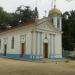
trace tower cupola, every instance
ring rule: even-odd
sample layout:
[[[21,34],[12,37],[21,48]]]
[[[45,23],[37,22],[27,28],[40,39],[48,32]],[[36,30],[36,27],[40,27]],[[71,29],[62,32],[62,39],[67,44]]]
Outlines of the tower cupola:
[[[53,8],[49,11],[49,15],[57,16],[62,14],[62,12],[58,9],[55,7]]]
[[[58,9],[57,9],[55,5],[54,8],[52,8],[49,12],[48,16],[50,21],[54,26],[56,28],[60,30],[61,30],[62,26],[62,16],[61,18],[62,12]]]

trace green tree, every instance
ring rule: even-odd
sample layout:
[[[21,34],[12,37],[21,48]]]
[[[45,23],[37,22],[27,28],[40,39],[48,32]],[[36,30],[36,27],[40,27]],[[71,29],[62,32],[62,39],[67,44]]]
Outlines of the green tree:
[[[62,27],[63,31],[63,48],[67,49],[68,50],[73,50],[73,45],[75,42],[75,11],[71,10],[73,11],[67,12],[66,11],[63,15],[63,29]]]
[[[35,21],[36,15],[38,18],[38,12],[36,7],[35,10],[31,10],[29,6],[25,6],[21,5],[23,6],[18,7],[16,11],[14,12],[16,13],[9,13],[5,11],[4,11],[2,7],[0,7],[0,30],[3,29],[7,29],[8,26],[13,26],[11,27],[18,25],[20,23],[28,22],[31,21]]]
[[[17,8],[16,13],[18,14],[16,14],[18,19],[22,21],[23,22],[31,21],[35,21],[36,16],[38,16],[38,12],[36,7],[35,10],[31,10],[29,6],[21,6]]]

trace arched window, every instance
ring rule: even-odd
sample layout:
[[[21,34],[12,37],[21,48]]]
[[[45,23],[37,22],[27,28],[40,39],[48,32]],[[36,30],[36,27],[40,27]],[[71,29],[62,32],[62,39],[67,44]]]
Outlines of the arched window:
[[[60,18],[57,18],[57,28],[60,28]]]
[[[0,40],[0,50],[1,48],[1,38]]]
[[[52,18],[51,16],[50,21],[53,25],[53,17]]]
[[[51,22],[53,25],[53,19],[52,17]]]
[[[11,47],[13,50],[14,46],[14,37],[12,37],[11,43]]]

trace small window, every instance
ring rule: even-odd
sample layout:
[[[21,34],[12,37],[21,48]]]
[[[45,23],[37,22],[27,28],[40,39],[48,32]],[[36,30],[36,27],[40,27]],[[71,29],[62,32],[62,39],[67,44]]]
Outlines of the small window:
[[[20,37],[21,44],[22,42],[23,44],[26,40],[26,34],[22,35]]]
[[[11,47],[13,50],[14,46],[14,37],[12,37],[11,43]]]
[[[53,18],[51,18],[51,22],[53,25]]]
[[[0,50],[1,48],[1,38],[0,40]]]
[[[59,29],[60,25],[60,20],[61,19],[57,18],[57,26]]]

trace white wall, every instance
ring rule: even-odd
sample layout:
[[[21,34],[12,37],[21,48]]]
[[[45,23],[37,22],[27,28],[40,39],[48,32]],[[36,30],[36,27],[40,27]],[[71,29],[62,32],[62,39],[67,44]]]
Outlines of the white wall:
[[[5,42],[4,44],[4,38],[7,38],[7,44],[6,42],[7,46],[7,54],[20,54],[21,52],[21,45],[20,36],[26,34],[26,44],[27,42],[26,47],[26,52],[24,53],[29,54],[31,53],[30,48],[31,50],[31,33],[29,28],[27,31],[27,29],[23,27],[22,29],[16,29],[15,31],[15,29],[4,32],[0,33],[1,45],[0,53],[4,53],[4,46]],[[13,36],[15,41],[14,42],[14,49],[11,48],[11,42]]]
[[[56,58],[62,58],[62,36],[59,34],[58,33],[55,37],[55,50]]]
[[[43,49],[44,51],[43,47],[43,43],[47,41],[45,41],[45,40],[49,40],[47,42],[48,42],[48,56],[50,59],[50,55],[52,59],[54,57],[52,56],[54,53],[55,51],[55,56],[54,54],[55,58],[62,58],[62,40],[61,42],[62,38],[60,37],[62,37],[60,33],[54,33],[42,30],[42,32],[37,31],[35,32],[31,32],[31,29],[27,29],[23,27],[23,28],[15,30],[5,32],[0,34],[0,39],[2,40],[1,43],[2,43],[0,53],[4,53],[4,38],[7,38],[8,42],[7,43],[8,48],[7,49],[7,53],[10,54],[20,54],[21,52],[21,45],[20,36],[22,35],[26,35],[26,41],[25,39],[26,45],[26,50],[25,54],[26,54],[30,55],[28,54],[32,55],[37,55],[37,58],[40,58],[38,57],[43,58],[44,54],[43,56]],[[13,36],[15,40],[15,45],[14,49],[11,49],[11,42]],[[47,37],[47,39],[44,38]]]

